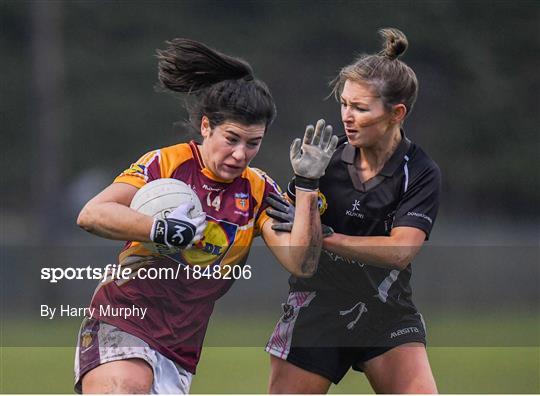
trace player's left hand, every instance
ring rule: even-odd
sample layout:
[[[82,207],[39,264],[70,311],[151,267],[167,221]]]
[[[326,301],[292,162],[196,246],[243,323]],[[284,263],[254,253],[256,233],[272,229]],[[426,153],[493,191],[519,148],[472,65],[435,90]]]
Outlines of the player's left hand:
[[[271,226],[273,230],[287,232],[291,232],[294,220],[295,212],[295,207],[289,202],[280,195],[274,193],[270,193],[270,195],[266,198],[266,202],[271,206],[265,210],[268,216],[280,222],[279,223],[275,223]]]
[[[271,192],[265,201],[271,206],[265,210],[268,216],[278,221],[280,223],[274,223],[271,228],[276,231],[287,232],[291,232],[293,225],[295,213],[295,207],[280,195]],[[324,238],[333,234],[334,232],[332,228],[323,224],[322,225],[322,234]]]

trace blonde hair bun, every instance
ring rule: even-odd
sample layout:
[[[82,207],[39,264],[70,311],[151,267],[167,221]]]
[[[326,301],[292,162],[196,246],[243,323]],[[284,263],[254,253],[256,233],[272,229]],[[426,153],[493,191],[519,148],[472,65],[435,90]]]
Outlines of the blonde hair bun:
[[[383,38],[383,48],[379,55],[384,56],[392,60],[399,58],[406,50],[408,46],[408,41],[404,33],[398,29],[394,28],[383,28],[378,31],[379,35]]]

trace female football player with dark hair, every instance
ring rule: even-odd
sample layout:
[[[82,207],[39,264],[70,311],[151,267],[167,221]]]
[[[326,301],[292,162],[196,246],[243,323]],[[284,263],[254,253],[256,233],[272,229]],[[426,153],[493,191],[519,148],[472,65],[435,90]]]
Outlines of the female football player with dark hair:
[[[184,143],[148,152],[115,179],[113,183],[88,202],[79,215],[78,224],[87,231],[109,239],[128,241],[120,255],[120,264],[134,272],[133,279],[106,278],[95,291],[90,307],[94,314],[84,320],[80,330],[75,364],[76,390],[88,393],[187,393],[199,358],[207,325],[215,303],[231,286],[234,279],[222,277],[231,267],[243,267],[254,236],[261,235],[284,268],[299,278],[313,275],[319,258],[321,245],[320,220],[317,208],[317,194],[310,185],[323,174],[338,141],[322,121],[307,130],[302,152],[297,144],[291,160],[299,181],[296,195],[298,216],[290,234],[276,233],[267,219],[265,198],[277,191],[275,183],[262,172],[248,166],[260,147],[268,127],[276,116],[275,104],[266,85],[254,77],[250,65],[242,60],[225,55],[192,40],[174,39],[166,50],[158,51],[160,81],[163,88],[189,95],[195,102],[191,109],[191,120],[202,136],[202,143]],[[136,191],[147,183],[160,178],[175,178],[188,184],[199,197],[205,213],[193,218],[188,215],[191,205],[181,205],[164,220],[154,219],[129,208]],[[178,278],[151,280],[141,276],[145,268],[176,268],[180,264],[189,269],[193,265],[212,270],[212,277],[190,277],[190,271],[180,271]],[[146,308],[144,315],[119,317],[107,314],[117,309]],[[168,254],[155,254],[144,246],[152,242],[170,249]]]
[[[316,274],[308,280],[291,275],[289,296],[284,313],[267,345],[267,350],[271,355],[271,374],[269,388],[270,393],[326,393],[331,383],[337,384],[351,367],[364,373],[377,393],[436,393],[437,389],[426,354],[424,321],[411,300],[411,262],[429,236],[439,207],[440,170],[421,148],[405,136],[402,125],[407,115],[411,113],[418,92],[418,82],[414,70],[398,59],[409,45],[405,35],[397,29],[384,29],[379,32],[385,40],[383,50],[377,54],[360,56],[354,63],[343,68],[333,82],[333,91],[341,104],[341,116],[345,132],[320,183],[321,221],[332,228],[323,242],[323,250]],[[286,201],[274,203],[268,214],[284,223],[273,227],[283,231],[291,229],[294,208]],[[291,199],[298,198],[292,181],[287,193]]]

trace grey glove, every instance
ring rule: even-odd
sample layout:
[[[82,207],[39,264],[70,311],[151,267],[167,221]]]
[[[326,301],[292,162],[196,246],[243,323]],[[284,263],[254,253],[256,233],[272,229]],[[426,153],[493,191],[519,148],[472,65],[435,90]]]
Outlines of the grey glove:
[[[272,225],[272,229],[278,231],[291,232],[294,219],[295,211],[295,207],[289,202],[279,195],[271,192],[265,201],[271,206],[265,210],[268,216],[280,222]]]
[[[281,196],[272,192],[270,195],[265,201],[271,206],[265,210],[268,216],[280,222],[272,225],[272,229],[276,231],[291,232],[293,225],[295,213],[295,207]],[[334,232],[332,228],[323,224],[322,227],[322,232],[323,238],[332,235]]]
[[[309,191],[314,191],[318,189],[318,179],[323,176],[337,145],[338,140],[337,136],[332,136],[332,125],[325,126],[325,121],[321,118],[317,123],[315,127],[307,125],[303,141],[298,138],[293,141],[290,151],[290,159],[292,167],[295,173],[296,180],[295,184],[298,189]]]

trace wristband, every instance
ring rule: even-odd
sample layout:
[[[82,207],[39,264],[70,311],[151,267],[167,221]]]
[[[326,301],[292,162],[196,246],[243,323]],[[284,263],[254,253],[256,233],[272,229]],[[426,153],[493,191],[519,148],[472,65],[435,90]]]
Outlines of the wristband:
[[[319,179],[309,179],[301,176],[295,175],[295,185],[297,189],[304,191],[317,191],[319,188]]]
[[[192,242],[196,232],[196,228],[193,224],[177,219],[170,219],[155,219],[152,228],[150,235],[150,239],[154,242],[158,244],[166,245],[170,247],[178,247],[183,248],[187,246]]]
[[[165,238],[167,225],[165,221],[160,219],[154,219],[150,234],[150,239],[154,242],[160,244],[165,244]]]

